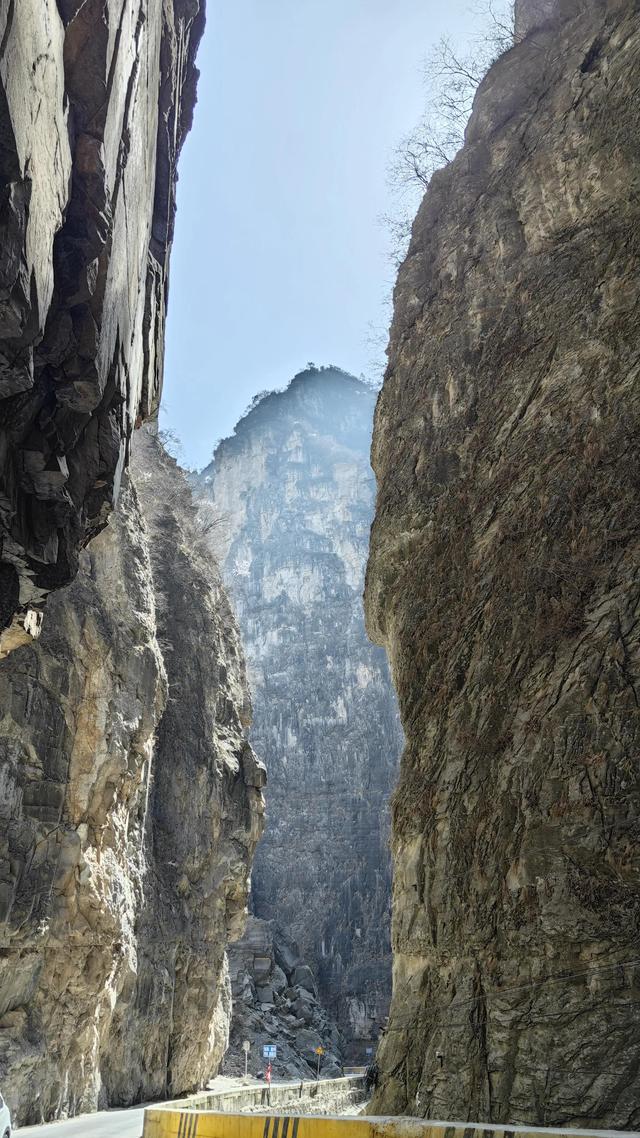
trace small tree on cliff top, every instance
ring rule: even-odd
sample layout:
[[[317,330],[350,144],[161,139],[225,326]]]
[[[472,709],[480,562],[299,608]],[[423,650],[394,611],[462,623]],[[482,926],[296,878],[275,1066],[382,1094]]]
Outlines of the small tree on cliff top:
[[[443,37],[432,50],[424,63],[424,78],[427,95],[425,110],[417,126],[402,139],[395,152],[389,167],[389,182],[397,209],[382,219],[389,230],[392,260],[397,265],[405,258],[413,217],[435,170],[450,162],[463,144],[465,129],[478,85],[494,61],[514,44],[514,0],[484,0],[476,9],[483,19],[483,27],[466,52],[458,52],[447,37]]]

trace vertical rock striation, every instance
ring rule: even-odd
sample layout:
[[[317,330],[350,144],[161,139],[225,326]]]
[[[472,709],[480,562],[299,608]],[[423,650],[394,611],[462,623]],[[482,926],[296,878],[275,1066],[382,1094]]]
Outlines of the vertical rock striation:
[[[554,6],[520,0],[518,14],[524,39],[496,63],[480,86],[462,152],[432,182],[415,222],[410,249],[398,280],[387,376],[377,410],[372,459],[380,488],[365,592],[369,629],[389,653],[407,739],[393,811],[394,887],[394,991],[389,1031],[380,1051],[382,1081],[375,1108],[435,1117],[637,1129],[640,1122],[639,806],[640,688],[639,490],[640,362],[637,331],[640,314],[640,23],[632,0],[559,0]]]
[[[246,740],[249,708],[239,636],[182,476],[157,444],[139,433],[134,451],[134,475],[108,528],[91,543],[74,583],[50,598],[41,640],[18,648],[0,667],[0,1084],[21,1124],[198,1088],[215,1073],[227,1043],[231,999],[224,947],[241,932],[251,859],[261,828],[263,771]]]
[[[253,744],[269,769],[268,827],[255,861],[252,894],[255,916],[277,921],[318,977],[319,994],[349,1040],[371,1041],[387,1011],[390,981],[388,803],[402,741],[384,653],[372,646],[365,635],[361,597],[374,491],[368,456],[375,396],[367,386],[336,368],[311,369],[296,376],[286,391],[263,397],[239,423],[233,436],[218,445],[212,468],[201,476],[220,526],[221,566],[234,600],[246,650],[254,704]]]
[[[172,239],[177,159],[195,102],[195,54],[205,18],[202,0],[0,0],[0,651],[7,652],[38,630],[40,605],[48,592],[68,583],[76,572],[79,548],[103,527],[118,491],[134,425],[157,407],[160,392],[169,253]]]

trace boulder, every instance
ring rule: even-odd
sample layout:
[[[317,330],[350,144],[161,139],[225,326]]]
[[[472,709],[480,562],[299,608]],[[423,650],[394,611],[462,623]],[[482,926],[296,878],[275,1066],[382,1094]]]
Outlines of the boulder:
[[[284,993],[287,987],[287,978],[284,972],[280,966],[274,963],[270,976],[270,980],[273,990],[280,995]]]
[[[298,965],[293,972],[292,981],[293,985],[304,989],[315,996],[317,996],[317,985],[312,971],[310,967],[306,965]]]
[[[317,1064],[317,1058],[316,1049],[324,1045],[321,1036],[316,1032],[307,1028],[303,1029],[296,1033],[295,1038],[295,1047],[298,1052],[306,1062],[313,1064]]]
[[[259,983],[270,976],[273,963],[271,956],[254,956],[252,971],[256,983]]]

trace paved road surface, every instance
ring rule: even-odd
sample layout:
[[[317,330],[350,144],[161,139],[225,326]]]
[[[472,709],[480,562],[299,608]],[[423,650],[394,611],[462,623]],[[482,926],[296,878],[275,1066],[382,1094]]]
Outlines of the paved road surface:
[[[46,1125],[20,1128],[16,1133],[16,1138],[70,1138],[138,1138],[142,1135],[144,1107],[136,1107],[125,1110],[110,1110],[88,1115],[84,1115],[64,1121],[50,1123]]]
[[[113,1109],[92,1114],[82,1115],[72,1119],[36,1126],[20,1128],[16,1133],[16,1138],[75,1138],[141,1138],[143,1129],[144,1105],[122,1110]],[[262,1082],[251,1077],[246,1081],[230,1076],[219,1076],[207,1085],[213,1092],[241,1090],[243,1086],[254,1085],[265,1086]],[[287,1084],[295,1089],[300,1083],[277,1077],[273,1084]]]
[[[141,1138],[143,1127],[144,1105],[121,1110],[113,1109],[44,1125],[20,1128],[17,1132],[16,1138],[65,1138]],[[209,1088],[214,1091],[231,1091],[240,1089],[246,1082],[235,1077],[219,1076],[208,1084]],[[257,1081],[251,1077],[247,1082],[252,1085]]]

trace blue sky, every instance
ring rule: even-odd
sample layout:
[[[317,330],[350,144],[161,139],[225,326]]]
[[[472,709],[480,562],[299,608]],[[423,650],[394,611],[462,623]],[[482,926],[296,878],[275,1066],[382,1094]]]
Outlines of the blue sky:
[[[283,386],[308,360],[369,374],[374,355],[369,326],[384,328],[385,304],[394,276],[387,254],[388,239],[379,219],[391,206],[386,172],[394,147],[419,119],[425,100],[421,65],[430,48],[444,33],[462,45],[475,30],[472,0],[208,0],[208,25],[198,59],[201,75],[195,121],[181,158],[176,234],[172,261],[164,393],[160,424],[176,431],[182,440],[184,462],[201,467],[208,461],[216,439],[229,434],[251,397],[261,389]]]

